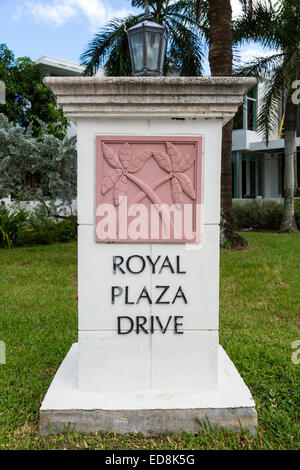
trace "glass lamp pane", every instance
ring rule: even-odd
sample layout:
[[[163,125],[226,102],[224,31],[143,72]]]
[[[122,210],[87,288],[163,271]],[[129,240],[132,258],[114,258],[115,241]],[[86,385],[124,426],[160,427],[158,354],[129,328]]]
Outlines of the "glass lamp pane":
[[[163,35],[162,45],[161,60],[161,68],[163,69],[164,62],[165,58],[167,42],[167,39],[165,35]]]
[[[132,47],[133,53],[133,57],[136,71],[139,71],[143,69],[143,36],[144,36],[142,32],[132,35],[131,40]]]
[[[151,70],[154,70],[158,68],[159,51],[160,47],[160,39],[161,35],[156,33],[151,32],[147,32],[146,35],[146,48],[147,68]]]

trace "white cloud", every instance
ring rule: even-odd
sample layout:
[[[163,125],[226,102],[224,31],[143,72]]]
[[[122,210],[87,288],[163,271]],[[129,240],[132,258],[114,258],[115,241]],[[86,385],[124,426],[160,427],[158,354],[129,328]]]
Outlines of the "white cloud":
[[[233,18],[234,18],[240,15],[242,11],[241,2],[238,0],[231,0],[232,14]]]
[[[94,32],[108,21],[114,17],[124,17],[134,10],[132,8],[115,10],[108,4],[109,0],[27,0],[23,8],[18,6],[13,16],[14,21],[18,21],[24,13],[31,14],[36,22],[48,24],[54,27],[60,27],[70,20],[75,19],[79,19],[83,16],[89,21],[91,32]],[[234,18],[240,15],[242,11],[240,0],[231,0],[232,9]],[[272,0],[274,5],[278,0]]]
[[[52,25],[56,27],[61,26],[70,19],[75,17],[78,13],[74,7],[72,6],[72,2],[68,0],[62,1],[56,0],[51,3],[45,3],[30,1],[26,2],[27,12],[32,14],[36,22],[40,23],[44,23]]]
[[[240,59],[243,63],[247,63],[251,61],[255,58],[261,57],[260,58],[271,56],[269,55],[273,54],[273,52],[267,51],[265,51],[259,48],[249,48],[239,51],[239,55]]]
[[[255,47],[255,45],[252,47],[244,47],[236,54],[235,55],[235,65],[241,66],[248,65],[253,61],[258,58],[266,58],[274,55],[275,54],[279,54],[282,52],[279,50],[275,50],[269,51],[271,50],[265,50],[261,47]]]
[[[88,20],[90,24],[93,31],[97,29],[101,26],[107,21],[115,17],[123,17],[129,14],[130,10],[126,9],[118,10],[114,10],[109,6],[105,4],[100,0],[69,0],[75,5],[84,13]]]
[[[94,32],[108,21],[114,17],[122,17],[130,13],[130,9],[115,10],[112,8],[102,0],[58,0],[38,1],[33,0],[25,2],[25,7],[23,11],[19,8],[15,11],[14,18],[17,21],[21,16],[23,12],[31,15],[37,23],[42,23],[50,25],[53,27],[60,27],[70,20],[79,19],[83,16],[87,19],[90,25],[90,30]]]
[[[22,7],[18,6],[17,6],[14,14],[13,15],[13,19],[14,21],[18,21],[21,18],[22,14]]]

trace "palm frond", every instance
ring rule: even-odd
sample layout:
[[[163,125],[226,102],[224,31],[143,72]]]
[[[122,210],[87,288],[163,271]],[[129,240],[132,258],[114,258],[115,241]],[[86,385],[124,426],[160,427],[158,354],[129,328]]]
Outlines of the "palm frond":
[[[199,23],[196,19],[195,4],[189,0],[179,0],[173,3],[168,0],[164,1],[148,0],[150,11],[150,20],[166,24],[169,35],[169,45],[166,59],[165,72],[174,67],[179,70],[180,75],[201,75],[203,58],[202,48],[208,36],[208,27],[206,14],[209,4],[209,0],[202,0],[202,7]],[[122,19],[115,19],[108,23],[93,39],[88,45],[86,50],[81,56],[81,64],[85,66],[85,75],[94,75],[99,67],[104,66],[105,75],[118,76],[131,74],[131,65],[127,34],[126,30],[143,19],[144,15],[140,14]],[[143,5],[143,0],[135,0],[135,6],[141,9]]]
[[[277,20],[275,26],[276,33],[281,43],[282,49],[294,47],[299,47],[300,41],[300,4],[299,0],[282,0],[278,5],[276,12]]]
[[[128,66],[129,50],[126,29],[127,29],[136,24],[141,20],[141,15],[131,16],[122,19],[115,19],[111,21],[95,35],[88,45],[86,51],[81,55],[80,59],[81,65],[85,66],[85,75],[94,75],[100,66],[104,65],[112,54],[113,63],[111,68],[111,72],[115,73],[119,70],[127,70]],[[116,60],[121,60],[118,67],[116,67],[117,63]]]
[[[248,65],[242,64],[234,68],[233,74],[236,76],[250,76],[262,78],[269,72],[270,72],[283,63],[284,57],[284,52],[280,52],[276,53],[270,55],[266,57],[256,57],[247,64]]]
[[[269,5],[260,0],[253,5],[252,11],[248,8],[245,9],[240,17],[233,21],[232,29],[233,35],[233,42],[236,43],[243,44],[252,41],[258,42],[265,48],[269,50],[275,49],[279,49],[281,45],[277,32],[277,25],[276,23],[278,14],[272,9],[270,9]]]
[[[197,34],[196,34],[191,30],[187,28],[173,17],[169,17],[166,23],[170,33],[169,55],[173,64],[178,68],[179,74],[181,76],[197,76],[202,75],[203,69],[203,55]]]
[[[125,29],[120,36],[117,41],[115,41],[110,49],[109,54],[108,60],[104,63],[104,71],[106,76],[130,76],[132,72],[132,68],[129,49],[128,43],[128,39]]]
[[[298,47],[296,48],[291,48],[285,51],[283,63],[283,75],[285,88],[289,93],[292,92],[293,86],[293,82],[299,78],[300,74],[300,48]]]
[[[275,72],[270,76],[265,85],[265,93],[261,100],[260,108],[257,121],[258,132],[264,135],[264,137],[268,145],[270,133],[278,126],[278,110],[283,98],[284,92],[284,69],[283,65],[276,69],[276,74]]]

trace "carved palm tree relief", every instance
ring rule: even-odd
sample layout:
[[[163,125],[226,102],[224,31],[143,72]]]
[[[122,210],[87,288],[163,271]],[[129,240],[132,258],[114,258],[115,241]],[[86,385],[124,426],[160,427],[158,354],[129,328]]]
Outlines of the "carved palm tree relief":
[[[102,194],[105,194],[112,189],[114,190],[114,202],[115,206],[119,206],[120,197],[123,197],[127,196],[128,186],[128,179],[138,186],[154,205],[162,205],[162,202],[153,189],[143,181],[133,175],[143,167],[146,161],[150,159],[152,155],[152,151],[146,151],[134,157],[130,144],[124,143],[117,154],[103,142],[102,147],[103,155],[108,164],[114,169],[103,177],[101,189],[102,189]],[[168,212],[165,207],[162,206],[160,216],[163,222],[173,230],[173,223]]]
[[[163,241],[191,242],[192,238],[190,234],[200,230],[201,179],[202,175],[201,137],[170,137],[134,136],[130,137],[110,136],[97,136],[97,160],[96,205],[98,213],[96,217],[96,224],[116,220],[116,236],[109,236],[109,240],[125,240],[124,231],[120,239],[120,227],[129,227],[137,233],[144,233],[140,238],[133,238],[136,240],[152,242]],[[100,205],[109,204],[107,211],[100,216]],[[109,212],[111,205],[115,206],[116,212]],[[152,208],[157,210],[158,215],[154,215]],[[102,241],[102,236],[98,236],[97,241]],[[127,240],[134,240],[129,234]],[[145,233],[149,233],[149,237],[145,237]],[[103,240],[108,239],[105,234]],[[157,225],[159,219],[161,223]],[[143,207],[139,206],[141,202]]]
[[[113,170],[104,176],[102,182],[102,194],[105,194],[112,189],[114,190],[114,203],[117,207],[119,204],[119,198],[122,196],[127,196],[128,184],[128,179],[130,180],[140,187],[153,203],[159,203],[155,194],[143,181],[133,176],[133,173],[135,173],[141,169],[145,163],[152,155],[151,151],[146,151],[141,154],[134,157],[131,150],[131,146],[127,143],[122,146],[117,154],[103,142],[102,145],[103,155],[107,162],[113,169]]]
[[[184,172],[190,169],[195,164],[195,149],[185,154],[180,153],[178,149],[170,142],[166,142],[166,147],[167,153],[159,151],[152,152],[154,158],[162,169],[166,171],[168,174],[152,186],[153,191],[154,190],[158,189],[161,185],[170,180],[171,184],[171,189],[172,199],[175,204],[180,205],[183,203],[183,192],[193,200],[196,199],[195,191],[192,183],[189,177]],[[133,203],[141,201],[145,196],[145,193],[140,192],[136,196]]]
[[[183,195],[184,193],[194,201],[196,197],[192,182],[184,172],[191,168],[195,161],[195,152],[194,150],[184,155],[171,143],[167,141],[166,146],[167,152],[159,151],[145,151],[138,155],[134,156],[132,152],[130,144],[126,143],[119,150],[118,155],[103,142],[102,147],[104,157],[113,170],[104,176],[102,182],[102,194],[105,194],[112,189],[114,190],[114,204],[119,206],[119,196],[127,196],[128,179],[135,183],[141,190],[135,197],[132,203],[139,203],[146,195],[153,204],[163,204],[155,192],[161,185],[170,180],[171,186],[171,192],[173,203],[180,206],[183,202]],[[153,156],[159,167],[169,173],[151,187],[141,180],[132,174],[138,172],[151,157]]]

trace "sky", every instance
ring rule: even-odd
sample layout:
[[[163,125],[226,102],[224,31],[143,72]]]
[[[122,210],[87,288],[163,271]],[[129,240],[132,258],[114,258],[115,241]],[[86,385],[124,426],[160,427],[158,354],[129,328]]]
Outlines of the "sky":
[[[5,43],[14,53],[16,57],[28,56],[34,60],[42,56],[46,55],[79,63],[79,57],[93,36],[106,22],[115,17],[122,17],[134,11],[131,5],[131,0],[0,0],[0,43]],[[248,61],[252,56],[265,54],[260,47],[251,44],[241,49],[240,56],[243,61]],[[237,15],[240,11],[239,0],[232,0],[233,14]],[[204,73],[210,73],[207,64]]]

